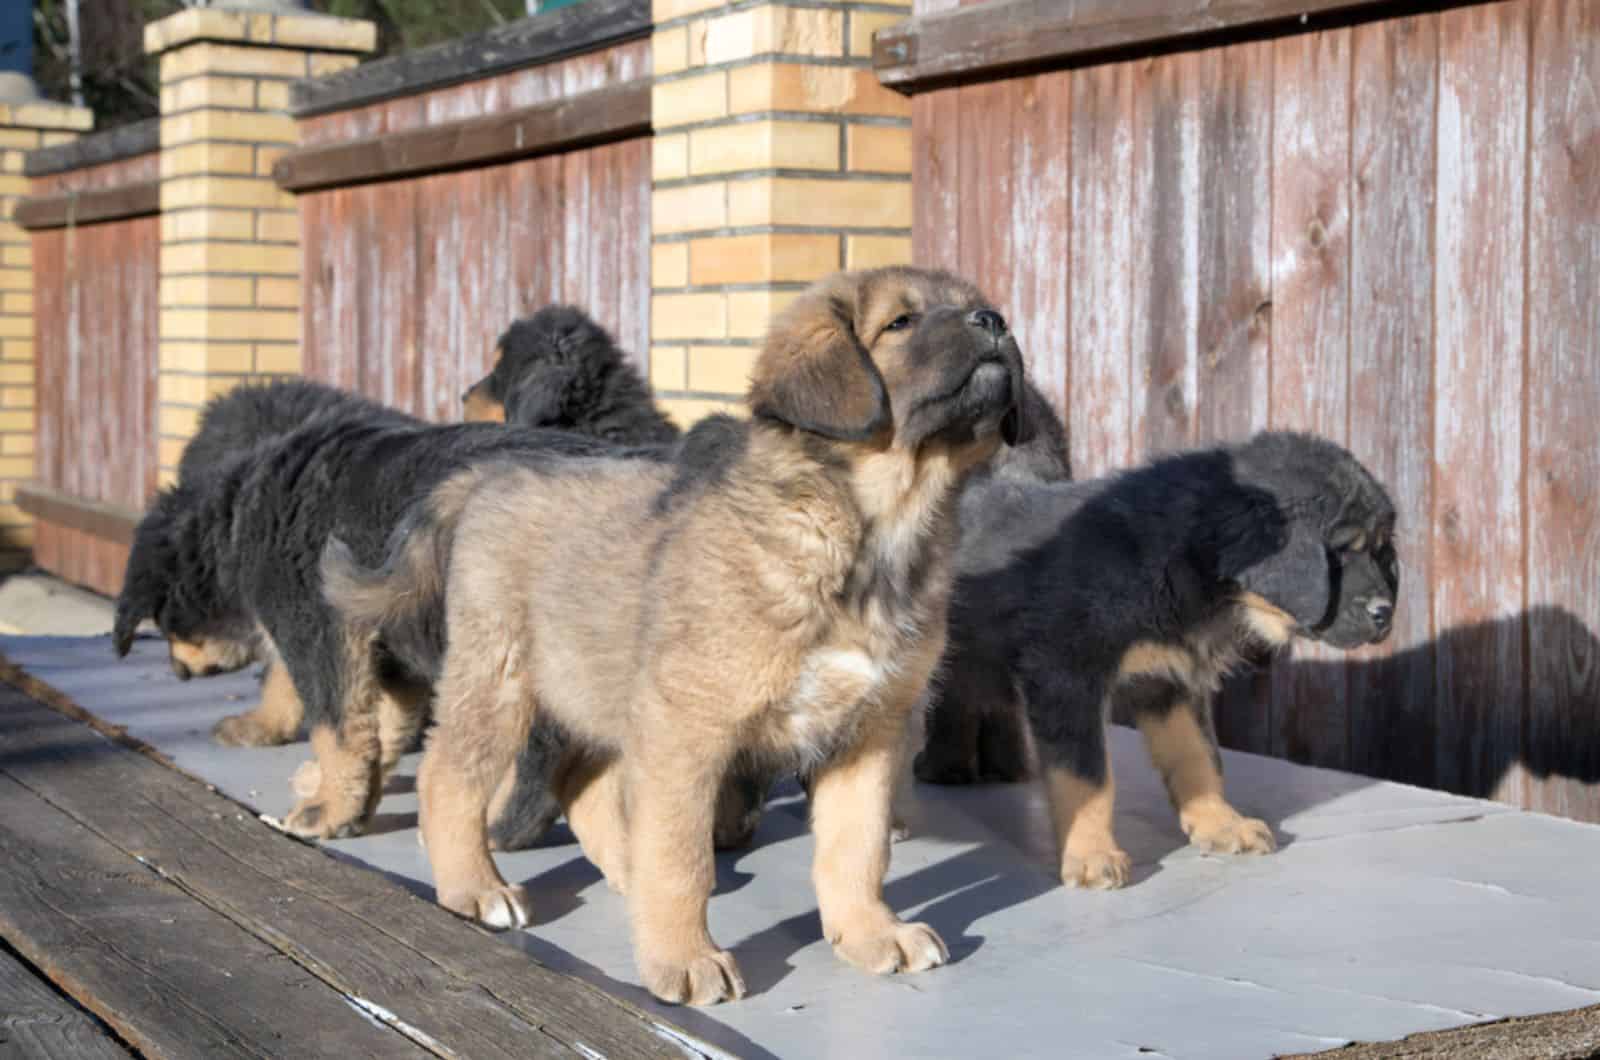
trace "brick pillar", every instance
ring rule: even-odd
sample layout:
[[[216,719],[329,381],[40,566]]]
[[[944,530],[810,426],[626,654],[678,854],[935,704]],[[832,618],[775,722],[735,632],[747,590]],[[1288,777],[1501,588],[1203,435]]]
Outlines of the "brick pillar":
[[[300,229],[294,199],[275,185],[270,176],[274,161],[297,143],[296,123],[288,112],[290,82],[348,68],[376,46],[376,29],[370,22],[282,10],[191,8],[145,27],[145,52],[161,57],[161,190],[159,448],[162,483],[170,482],[204,401],[249,378],[300,371]]]
[[[10,221],[16,202],[29,193],[29,182],[22,169],[27,150],[68,142],[93,126],[93,114],[88,109],[41,101],[0,105],[0,569],[10,570],[23,564],[32,543],[31,519],[14,506],[16,485],[33,477],[35,390],[32,249],[29,235]]]
[[[838,268],[909,262],[911,254],[911,137],[909,100],[879,85],[870,67],[873,30],[906,17],[879,4],[832,2],[752,7],[705,0],[653,0],[654,33],[651,378],[664,404],[681,423],[731,405],[745,390],[748,373],[771,315],[809,282]]]

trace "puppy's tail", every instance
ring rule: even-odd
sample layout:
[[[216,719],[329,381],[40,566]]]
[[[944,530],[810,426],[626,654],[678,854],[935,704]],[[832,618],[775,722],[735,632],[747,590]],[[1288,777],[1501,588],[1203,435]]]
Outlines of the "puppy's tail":
[[[381,641],[386,652],[409,671],[436,680],[445,651],[445,592],[454,531],[462,510],[485,472],[472,469],[448,480],[406,515],[391,534],[383,563],[376,568],[363,566],[349,545],[335,535],[325,545],[320,564],[324,595],[353,633]]]

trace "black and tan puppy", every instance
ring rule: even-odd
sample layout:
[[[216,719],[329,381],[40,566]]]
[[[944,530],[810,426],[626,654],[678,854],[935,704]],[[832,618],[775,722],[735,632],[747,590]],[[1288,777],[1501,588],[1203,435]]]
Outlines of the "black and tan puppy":
[[[917,774],[930,782],[966,782],[978,773],[973,710],[980,699],[991,712],[1026,710],[1058,835],[1062,880],[1072,886],[1113,887],[1126,883],[1130,862],[1112,835],[1113,781],[1104,730],[1110,714],[1131,716],[1140,729],[1191,842],[1208,851],[1265,853],[1275,846],[1267,824],[1241,816],[1225,801],[1210,702],[1223,674],[1248,656],[1305,638],[1346,649],[1380,641],[1389,633],[1398,584],[1393,505],[1382,487],[1351,454],[1328,441],[1300,434],[1266,432],[1241,445],[1170,456],[1136,470],[1089,482],[1043,486],[995,481],[975,485],[964,498],[960,576],[951,610],[949,674],[1009,672],[1012,680],[964,690],[960,700],[935,696]],[[1010,750],[1014,777],[1026,771],[1021,744]]]
[[[463,393],[465,421],[504,422],[523,427],[575,430],[590,436],[626,445],[667,444],[678,438],[678,428],[654,405],[652,391],[605,330],[578,307],[553,304],[513,323],[498,341],[491,373]]]
[[[583,793],[596,812],[568,816],[586,849],[629,894],[637,961],[646,987],[663,1000],[708,1004],[744,994],[735,960],[712,941],[705,918],[713,880],[712,831],[717,789],[736,762],[754,760],[814,769],[815,879],[824,932],[844,960],[876,973],[927,969],[947,959],[942,941],[925,925],[901,923],[881,897],[890,841],[890,802],[908,718],[941,651],[958,528],[956,504],[965,476],[1020,433],[1021,358],[1002,318],[972,286],[945,273],[898,268],[835,275],[805,292],[774,324],[751,377],[749,422],[719,417],[695,426],[673,467],[612,460],[570,461],[459,476],[439,491],[380,572],[357,570],[337,548],[328,553],[328,590],[355,625],[378,629],[387,644],[427,643],[404,629],[435,609],[446,585],[447,640],[435,721],[419,776],[421,824],[442,905],[500,928],[529,923],[528,894],[502,880],[490,856],[482,822],[494,785],[532,724],[553,719],[599,763]]]
[[[410,745],[426,717],[428,677],[406,671],[374,645],[351,643],[322,593],[319,557],[334,533],[373,563],[382,559],[392,530],[413,502],[476,463],[556,460],[560,455],[617,451],[615,447],[569,432],[537,432],[486,424],[436,426],[323,416],[290,433],[267,439],[196,481],[162,491],[139,525],[117,611],[113,639],[118,654],[127,654],[138,623],[152,617],[171,644],[209,642],[258,630],[262,652],[290,682],[288,695],[301,704],[320,772],[318,789],[299,803],[284,822],[289,830],[311,838],[357,834],[377,803],[384,773]],[[360,681],[379,709],[364,715],[347,715],[343,709],[352,681]],[[662,457],[661,449],[639,451],[640,458]]]

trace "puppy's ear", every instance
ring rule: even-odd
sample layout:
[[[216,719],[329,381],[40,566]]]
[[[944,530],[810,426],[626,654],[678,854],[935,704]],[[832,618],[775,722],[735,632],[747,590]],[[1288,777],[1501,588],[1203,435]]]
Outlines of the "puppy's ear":
[[[145,618],[156,618],[165,602],[171,579],[177,577],[175,548],[172,540],[179,488],[159,495],[137,527],[116,604],[112,636],[114,649],[118,657],[125,657],[130,650],[138,626]]]
[[[839,292],[812,292],[804,295],[775,322],[753,371],[749,394],[749,406],[756,417],[779,421],[797,429],[844,441],[865,441],[891,423],[890,403],[884,381],[854,331],[852,306]]]
[[[1245,590],[1260,596],[1292,616],[1300,628],[1310,630],[1319,627],[1327,616],[1332,600],[1331,574],[1328,554],[1320,536],[1306,521],[1290,519],[1286,526],[1280,523],[1275,534],[1269,524],[1260,531],[1265,549],[1259,546],[1251,551],[1272,550],[1263,557],[1230,575]]]

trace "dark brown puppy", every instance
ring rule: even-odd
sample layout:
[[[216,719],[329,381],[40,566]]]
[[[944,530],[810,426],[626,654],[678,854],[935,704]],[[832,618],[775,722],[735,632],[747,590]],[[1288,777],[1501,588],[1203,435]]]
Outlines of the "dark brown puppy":
[[[593,807],[569,816],[587,851],[629,893],[637,961],[645,984],[659,998],[707,1005],[745,991],[732,956],[716,947],[705,924],[712,879],[712,830],[718,787],[736,761],[778,762],[814,770],[815,879],[824,932],[844,960],[877,973],[931,968],[947,959],[943,943],[927,926],[900,922],[881,897],[890,841],[890,805],[910,714],[941,652],[957,531],[956,505],[965,476],[1021,432],[1022,359],[1001,318],[974,287],[945,273],[898,268],[836,275],[808,290],[775,322],[752,376],[749,423],[716,417],[692,430],[674,467],[596,458],[466,474],[441,487],[380,572],[358,571],[332,548],[324,565],[330,593],[355,628],[367,627],[391,646],[414,642],[404,627],[432,609],[447,583],[447,637],[436,719],[419,776],[422,826],[442,905],[495,927],[529,923],[528,894],[502,880],[490,856],[482,823],[493,786],[537,720],[556,720],[597,763],[578,794]]]

